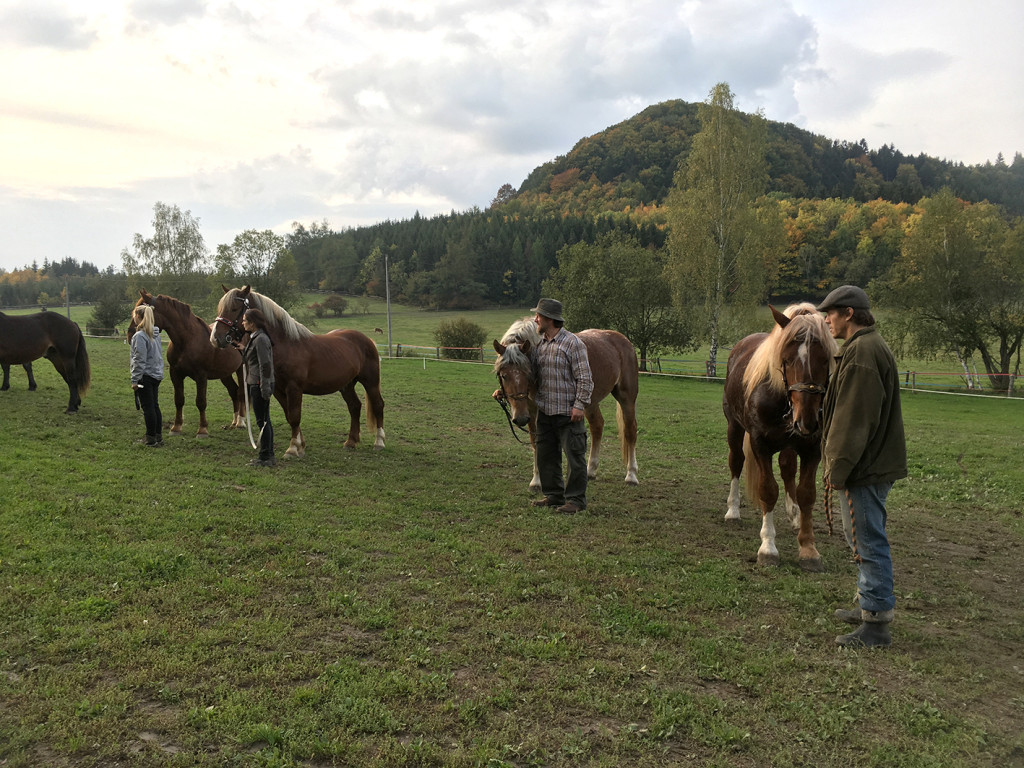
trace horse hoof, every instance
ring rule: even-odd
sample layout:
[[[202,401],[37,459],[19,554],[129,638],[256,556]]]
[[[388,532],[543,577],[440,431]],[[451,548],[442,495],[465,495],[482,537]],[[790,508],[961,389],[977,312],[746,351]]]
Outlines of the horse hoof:
[[[637,479],[633,478],[626,478],[625,483],[628,485],[633,486],[637,486],[639,485],[639,481]]]
[[[209,438],[210,434],[207,432],[200,432],[202,433],[197,433],[196,438],[198,439],[202,439]]]
[[[779,565],[780,560],[778,554],[772,555],[759,553],[757,559],[758,565],[768,567],[774,567]]]
[[[799,561],[800,568],[805,572],[814,573],[819,573],[824,572],[824,567],[821,558],[815,558],[813,559],[803,559]]]
[[[68,415],[77,415],[78,413],[78,409],[71,409],[69,408],[64,412]]]

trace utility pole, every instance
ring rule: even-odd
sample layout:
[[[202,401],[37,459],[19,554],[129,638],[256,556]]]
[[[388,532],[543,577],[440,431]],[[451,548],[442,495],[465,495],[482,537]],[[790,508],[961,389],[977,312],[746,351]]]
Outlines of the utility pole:
[[[387,318],[388,336],[388,357],[392,358],[392,333],[391,316],[390,295],[389,276],[388,257],[385,253],[385,271],[386,293]]]

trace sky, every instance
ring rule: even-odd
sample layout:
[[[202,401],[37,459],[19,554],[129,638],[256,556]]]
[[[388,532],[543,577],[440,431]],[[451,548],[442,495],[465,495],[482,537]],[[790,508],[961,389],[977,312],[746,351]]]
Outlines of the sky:
[[[1024,8],[1020,0],[860,0],[856,3],[806,0],[470,0],[286,0],[4,0],[0,5],[0,211],[0,270],[67,258],[118,268],[136,233],[151,237],[154,203],[177,206],[197,218],[209,252],[248,229],[290,233],[293,225],[326,222],[332,229],[487,207],[503,183],[518,188],[536,166],[569,152],[576,142],[666,100],[704,101],[717,82],[729,83],[738,109],[834,138],[975,165],[1024,152],[1024,61],[1019,40]]]

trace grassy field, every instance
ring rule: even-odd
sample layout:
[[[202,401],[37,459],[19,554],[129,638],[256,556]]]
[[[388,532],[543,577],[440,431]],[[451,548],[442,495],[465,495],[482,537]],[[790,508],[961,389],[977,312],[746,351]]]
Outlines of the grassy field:
[[[188,403],[184,436],[153,450],[135,444],[144,429],[128,388],[127,347],[119,340],[89,339],[94,383],[78,416],[65,416],[66,389],[49,363],[37,362],[38,392],[27,392],[22,373],[0,397],[0,474],[4,483],[0,530],[0,765],[9,766],[836,766],[1024,766],[1024,602],[1021,585],[1024,413],[1021,402],[909,394],[904,397],[911,477],[895,486],[890,504],[898,602],[892,649],[873,652],[836,649],[832,609],[851,603],[856,568],[819,513],[815,528],[826,572],[801,573],[793,533],[780,531],[781,567],[756,566],[759,521],[746,506],[740,524],[724,523],[728,482],[720,385],[666,377],[644,377],[639,401],[641,486],[626,487],[612,436],[586,512],[570,518],[529,508],[530,452],[514,440],[496,403],[490,366],[407,359],[383,361],[387,450],[342,450],[347,418],[341,397],[305,399],[306,457],[266,471],[245,465],[254,454],[242,432],[216,430],[208,440],[195,439],[196,413]],[[231,404],[220,385],[211,385],[210,424],[228,424]],[[489,319],[496,336],[518,313]],[[280,455],[287,430],[274,403]],[[166,417],[172,405],[168,383],[160,394]]]

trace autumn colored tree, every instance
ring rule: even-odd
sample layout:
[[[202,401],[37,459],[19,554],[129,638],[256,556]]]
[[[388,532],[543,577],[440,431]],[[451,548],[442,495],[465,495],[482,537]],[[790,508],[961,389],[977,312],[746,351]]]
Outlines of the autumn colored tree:
[[[767,188],[765,121],[759,114],[743,116],[733,109],[733,94],[726,83],[717,84],[699,110],[701,129],[694,139],[687,163],[679,168],[668,203],[670,261],[668,268],[676,304],[680,309],[701,306],[705,320],[704,336],[710,341],[708,373],[715,376],[723,312],[728,305],[750,306],[765,300],[770,278],[783,249],[783,231],[777,205],[758,206],[756,202]]]

